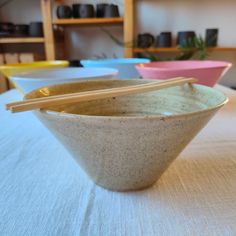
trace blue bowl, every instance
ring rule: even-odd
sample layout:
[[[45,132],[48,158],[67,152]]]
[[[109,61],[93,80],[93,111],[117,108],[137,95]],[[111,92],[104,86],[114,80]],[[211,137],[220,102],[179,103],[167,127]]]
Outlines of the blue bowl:
[[[137,71],[135,67],[138,64],[145,63],[149,63],[150,61],[149,59],[139,58],[120,58],[116,59],[107,59],[87,60],[81,60],[80,63],[85,67],[105,67],[117,69],[119,72],[117,78],[120,79],[128,79],[139,78],[139,74]]]

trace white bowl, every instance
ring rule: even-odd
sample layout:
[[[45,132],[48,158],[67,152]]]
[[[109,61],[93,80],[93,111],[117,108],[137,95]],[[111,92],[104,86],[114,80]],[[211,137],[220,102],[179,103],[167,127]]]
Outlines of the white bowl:
[[[90,80],[97,79],[95,80],[104,79],[114,79],[118,73],[118,70],[110,68],[65,68],[61,69],[40,70],[32,72],[23,73],[11,76],[9,77],[14,84],[21,92],[26,93],[39,88],[51,85],[65,83],[75,82],[79,80]]]
[[[82,60],[80,61],[83,66],[86,67],[103,67],[114,68],[118,70],[119,72],[118,76],[116,77],[119,79],[128,79],[139,78],[140,76],[138,72],[135,67],[137,65],[141,63],[143,64],[151,61],[149,59],[141,58],[116,58],[114,59],[108,59],[88,60]]]

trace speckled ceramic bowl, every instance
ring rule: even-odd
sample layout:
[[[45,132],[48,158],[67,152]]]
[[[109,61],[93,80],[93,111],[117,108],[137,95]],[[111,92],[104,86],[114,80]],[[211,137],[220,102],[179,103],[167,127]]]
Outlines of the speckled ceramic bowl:
[[[35,113],[39,118],[70,152],[74,158],[95,183],[105,188],[116,191],[124,191],[141,189],[153,185],[184,148],[192,139],[204,126],[216,112],[221,107],[227,102],[227,98],[220,92],[211,88],[200,85],[195,85],[191,87],[187,84],[180,87],[175,87],[158,91],[129,96],[119,97],[67,105],[63,105],[56,107],[51,107],[46,110],[36,111]],[[150,82],[141,80],[105,80],[103,81],[83,81],[71,84],[64,84],[51,86],[46,88],[34,91],[26,95],[26,99],[66,93],[130,85]]]

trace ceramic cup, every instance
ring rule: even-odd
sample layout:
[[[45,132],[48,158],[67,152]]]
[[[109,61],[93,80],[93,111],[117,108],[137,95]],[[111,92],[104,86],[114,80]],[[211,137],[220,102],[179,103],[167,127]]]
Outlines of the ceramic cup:
[[[101,4],[97,4],[96,7],[96,17],[104,17],[105,15],[105,9],[107,5],[108,7],[108,4],[102,3]]]
[[[72,16],[72,10],[70,6],[64,5],[60,5],[62,6],[58,6],[57,9],[57,17],[60,19],[64,19],[73,17]]]
[[[205,41],[206,45],[206,46],[210,47],[214,47],[217,46],[218,36],[218,31],[220,31],[216,28],[212,28],[214,29],[206,29]]]
[[[73,18],[80,18],[80,8],[81,4],[73,4],[72,7],[72,12]]]
[[[42,22],[31,22],[29,26],[29,35],[32,37],[43,37],[43,26]]]
[[[155,40],[153,35],[149,33],[143,33],[145,34],[140,34],[138,35],[137,46],[141,48],[147,48],[152,46],[154,42],[154,40]]]
[[[178,31],[177,41],[177,45],[183,46],[187,44],[185,43],[189,42],[187,41],[193,39],[196,35],[194,31],[180,31],[179,33]]]
[[[90,18],[94,17],[95,13],[94,8],[94,6],[90,4],[81,4],[79,8],[79,17],[82,18]]]
[[[12,34],[14,31],[14,24],[9,22],[1,22],[0,25],[0,31],[3,33]]]
[[[157,47],[171,47],[172,45],[172,36],[171,32],[161,32],[159,36],[157,38]]]
[[[82,67],[81,63],[80,65],[80,60],[72,59],[74,60],[69,60],[69,67]]]
[[[14,25],[14,35],[17,36],[28,36],[29,34],[29,25],[25,24],[17,24],[19,25]]]
[[[105,6],[104,18],[105,17],[107,18],[112,17],[118,17],[120,16],[119,11],[119,9],[117,5],[112,4]]]

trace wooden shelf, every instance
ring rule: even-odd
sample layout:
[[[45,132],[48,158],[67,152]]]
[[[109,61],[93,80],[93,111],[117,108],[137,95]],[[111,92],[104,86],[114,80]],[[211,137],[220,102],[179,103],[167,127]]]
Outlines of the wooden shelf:
[[[53,24],[60,25],[86,25],[107,24],[122,24],[123,22],[123,18],[121,17],[117,17],[115,18],[86,18],[80,19],[82,18],[76,19],[59,19],[53,20]]]
[[[18,38],[0,38],[0,43],[2,44],[6,44],[21,43],[44,43],[44,38],[42,37],[26,37],[20,38],[16,37]]]
[[[180,50],[179,48],[175,47],[171,47],[169,48],[134,48],[133,51],[135,53],[150,52],[154,53],[169,52],[179,52]],[[212,47],[214,48],[209,48],[206,50],[211,51],[220,51],[225,52],[236,51],[236,48],[232,47]]]

